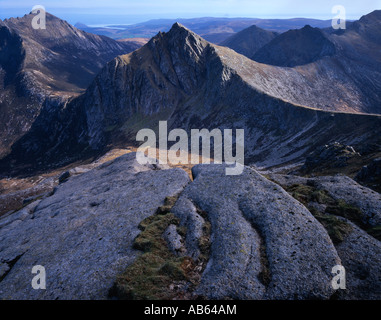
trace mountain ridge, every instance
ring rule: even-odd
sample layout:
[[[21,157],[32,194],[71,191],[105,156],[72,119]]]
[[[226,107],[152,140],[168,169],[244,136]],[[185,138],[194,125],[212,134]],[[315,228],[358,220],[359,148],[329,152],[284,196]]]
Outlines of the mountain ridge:
[[[137,44],[120,43],[108,38],[95,35],[88,34],[73,27],[66,22],[52,15],[47,13],[47,30],[34,30],[31,25],[34,15],[30,14],[20,18],[13,18],[0,21],[0,85],[2,89],[0,93],[0,157],[8,153],[11,146],[27,132],[45,104],[56,104],[55,100],[64,101],[83,92],[106,62],[120,54],[130,52],[138,48]]]
[[[369,132],[369,125],[379,130],[381,117],[377,116],[329,112],[303,107],[295,102],[280,97],[294,86],[290,79],[300,84],[301,76],[296,70],[259,64],[229,49],[213,45],[179,24],[175,24],[169,33],[160,33],[140,49],[130,54],[118,57],[106,65],[83,95],[61,108],[60,117],[54,118],[46,112],[30,133],[14,149],[14,157],[6,160],[17,164],[19,158],[26,155],[36,162],[54,162],[60,153],[60,160],[72,147],[76,156],[83,153],[76,151],[99,152],[108,146],[120,143],[134,143],[136,132],[143,128],[157,129],[157,120],[167,120],[169,128],[181,128],[188,130],[195,127],[211,129],[225,127],[246,129],[247,160],[266,167],[300,160],[317,146],[325,144],[333,140],[359,145],[375,142],[379,136]],[[317,91],[316,99],[321,102],[321,95]],[[329,88],[323,86],[322,90],[326,92]],[[44,160],[37,155],[44,154]]]
[[[302,18],[286,19],[269,19],[247,18],[223,18],[203,17],[205,18],[183,19],[156,19],[132,25],[112,25],[106,28],[92,27],[87,26],[80,23],[76,24],[79,28],[92,33],[106,35],[112,38],[117,39],[140,37],[144,37],[149,38],[154,36],[159,32],[167,32],[176,21],[180,23],[200,35],[206,40],[213,43],[218,44],[225,40],[236,33],[252,25],[256,25],[264,29],[276,32],[284,32],[290,29],[300,28],[307,24],[322,28],[329,27],[331,23],[330,20],[322,20]]]
[[[293,67],[308,64],[316,61],[326,56],[331,56],[336,53],[336,49],[334,45],[325,35],[320,29],[307,25],[301,29],[295,30],[291,30],[277,37],[261,48],[257,52],[252,55],[252,59],[261,63],[286,67]]]
[[[242,54],[250,58],[254,56],[257,51],[276,37],[280,33],[265,30],[254,25],[237,33],[227,39],[219,44],[219,45],[228,47],[234,50],[238,53]]]

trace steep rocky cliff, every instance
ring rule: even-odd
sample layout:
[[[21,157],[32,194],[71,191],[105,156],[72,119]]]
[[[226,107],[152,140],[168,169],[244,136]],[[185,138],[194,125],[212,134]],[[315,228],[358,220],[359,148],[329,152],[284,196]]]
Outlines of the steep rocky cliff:
[[[348,25],[346,30],[336,30],[332,28],[320,29],[307,26],[299,30],[291,30],[280,35],[260,49],[251,59],[263,63],[279,66],[292,67],[305,75],[318,86],[321,79],[331,83],[333,90],[324,93],[339,99],[341,105],[331,103],[327,104],[321,100],[321,105],[316,107],[326,110],[335,110],[349,112],[372,113],[380,114],[381,70],[381,61],[380,56],[381,44],[380,40],[381,34],[381,10],[377,10]],[[340,95],[340,91],[351,97],[351,102]]]
[[[13,18],[0,21],[0,139],[0,157],[5,155],[9,150],[12,144],[27,132],[44,104],[54,103],[57,99],[62,102],[71,96],[75,96],[84,91],[102,67],[109,61],[119,55],[131,52],[140,46],[136,44],[121,43],[105,37],[89,34],[73,27],[66,22],[52,15],[47,12],[46,29],[33,30],[31,23],[34,15],[30,14],[20,18]]]
[[[179,24],[175,24],[169,33],[160,33],[149,41],[144,47],[130,54],[118,57],[105,66],[83,95],[64,105],[54,108],[47,106],[35,123],[29,134],[22,138],[13,149],[13,154],[4,160],[17,166],[27,158],[32,166],[49,165],[58,161],[62,163],[84,155],[103,151],[109,145],[134,143],[136,132],[143,128],[157,129],[159,120],[167,120],[170,128],[181,128],[188,131],[193,128],[220,128],[245,129],[247,163],[255,163],[261,166],[269,166],[300,161],[311,151],[317,147],[335,141],[356,146],[360,144],[379,143],[381,126],[379,116],[363,115],[321,111],[315,108],[343,109],[355,108],[363,102],[348,77],[337,78],[328,60],[323,70],[315,70],[315,66],[309,66],[309,72],[302,68],[287,68],[265,65],[255,62],[229,49],[212,45]]]

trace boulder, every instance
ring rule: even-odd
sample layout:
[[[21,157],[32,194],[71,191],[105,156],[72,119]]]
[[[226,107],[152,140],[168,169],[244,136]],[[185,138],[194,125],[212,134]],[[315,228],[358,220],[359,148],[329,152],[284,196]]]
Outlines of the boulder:
[[[340,259],[326,231],[307,209],[276,184],[269,181],[247,166],[241,176],[226,176],[224,165],[199,165],[193,168],[194,181],[186,187],[172,211],[189,230],[200,218],[199,212],[206,212],[211,225],[211,231],[209,261],[202,275],[201,283],[195,291],[199,295],[212,299],[222,299],[226,298],[241,299],[328,299],[334,292],[331,286],[331,271],[333,266],[341,264]],[[194,238],[198,237],[199,232],[194,232],[186,244],[191,252],[194,252]]]
[[[380,279],[381,271],[381,242],[377,240],[346,219],[346,223],[350,224],[352,228],[352,232],[339,244],[336,247],[338,253],[346,270],[346,290],[341,290],[337,292],[337,298],[348,300],[379,300],[381,293],[381,283]]]
[[[372,160],[372,162],[366,166],[363,167],[358,173],[355,178],[355,180],[379,192],[381,192],[381,158],[377,158],[377,159]]]

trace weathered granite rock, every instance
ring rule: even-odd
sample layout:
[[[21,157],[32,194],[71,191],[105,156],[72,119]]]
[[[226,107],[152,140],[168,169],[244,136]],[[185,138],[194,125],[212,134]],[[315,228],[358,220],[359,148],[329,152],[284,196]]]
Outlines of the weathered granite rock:
[[[347,225],[345,234],[342,240],[335,245],[339,256],[346,271],[346,290],[338,290],[333,297],[335,299],[380,299],[381,295],[381,242],[377,239],[375,234],[366,232],[372,224],[376,230],[380,228],[377,224],[379,220],[380,211],[380,195],[376,192],[360,185],[351,179],[345,176],[306,178],[288,175],[272,174],[269,178],[287,188],[297,185],[313,186],[318,189],[327,191],[330,196],[336,200],[342,200],[359,208],[363,219],[362,229],[357,225],[345,218],[336,215],[334,219],[342,221]],[[327,206],[321,203],[309,202],[308,207],[313,208],[323,214],[326,210]]]
[[[332,278],[331,271],[332,267],[341,263],[336,251],[327,233],[306,208],[290,196],[279,186],[267,180],[252,169],[246,167],[242,176],[226,176],[224,166],[208,165],[200,165],[193,168],[194,182],[186,187],[173,211],[189,230],[190,221],[195,219],[195,208],[205,211],[212,226],[210,258],[196,293],[213,299],[231,298],[238,299],[305,299],[316,298],[327,299],[334,293],[330,283]],[[180,201],[189,205],[179,206]]]
[[[170,250],[176,255],[185,250],[184,246],[182,242],[182,238],[177,231],[177,226],[172,224],[168,226],[163,235],[163,237],[166,241]]]
[[[349,204],[359,208],[361,210],[363,223],[370,226],[375,226],[381,224],[381,195],[373,190],[366,188],[347,176],[343,175],[307,178],[289,175],[271,174],[269,178],[283,186],[289,187],[295,184],[311,185],[318,189],[326,190],[331,197],[337,200],[342,200]]]
[[[0,282],[0,299],[102,299],[106,298],[116,276],[123,271],[135,258],[138,252],[132,249],[133,240],[139,233],[138,225],[144,219],[154,214],[158,207],[162,206],[165,198],[179,193],[190,180],[187,174],[181,169],[161,170],[169,168],[149,165],[143,166],[138,164],[135,159],[135,154],[128,154],[81,175],[72,177],[65,183],[57,187],[54,195],[41,201],[33,211],[23,210],[8,217],[6,221],[0,220],[0,268],[4,278]],[[34,275],[30,272],[35,265],[45,266],[47,277],[46,290],[32,290],[31,282]]]
[[[351,205],[355,206],[361,209],[363,222],[367,225],[372,226],[381,225],[381,194],[378,193],[357,183],[352,179],[343,175],[337,175],[332,177],[320,177],[312,179],[313,182],[316,187],[328,191],[329,195],[335,199],[339,200],[340,199]]]
[[[187,226],[187,232],[185,241],[186,245],[186,254],[194,259],[199,258],[201,253],[199,246],[199,241],[203,235],[203,227],[206,221],[200,215],[197,211],[197,209],[193,203],[186,197],[180,197],[174,206],[171,211],[178,217],[180,218],[180,222],[182,226]]]
[[[339,290],[337,297],[341,299],[356,300],[356,299],[367,300],[379,300],[381,296],[381,242],[372,237],[352,223],[347,220],[345,221],[352,226],[352,231],[344,240],[343,242],[336,246],[337,251],[346,270],[346,290]]]
[[[179,219],[179,225],[170,224],[162,235],[171,251],[177,255],[192,257],[197,266],[198,279],[186,294],[193,297],[198,296],[214,299],[380,299],[381,242],[342,217],[350,227],[343,240],[334,246],[327,231],[308,209],[292,197],[281,187],[265,178],[252,168],[246,167],[241,176],[226,176],[225,165],[198,165],[193,168],[194,181],[192,183],[184,170],[157,165],[141,165],[136,162],[134,153],[130,153],[82,174],[73,176],[55,189],[55,193],[49,197],[31,203],[21,210],[0,219],[0,299],[106,299],[117,277],[133,264],[139,252],[133,249],[133,241],[140,232],[138,226],[145,219],[158,213],[168,198],[177,199],[169,211]],[[351,197],[364,202],[363,208],[377,208],[376,193],[356,184],[353,180],[343,177],[323,177],[307,179],[289,176],[271,175],[270,179],[282,181],[283,185],[304,184],[324,189],[333,197]],[[347,272],[347,291],[335,291],[332,287],[332,267],[343,264]],[[47,290],[34,290],[31,285],[32,269],[35,265],[45,266],[47,274]]]

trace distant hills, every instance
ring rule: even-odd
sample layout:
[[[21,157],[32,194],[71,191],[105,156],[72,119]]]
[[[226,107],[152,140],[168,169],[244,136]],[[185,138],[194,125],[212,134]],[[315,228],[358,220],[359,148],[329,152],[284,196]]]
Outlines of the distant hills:
[[[175,22],[179,22],[187,28],[200,35],[206,40],[216,44],[220,44],[229,37],[240,31],[253,25],[272,31],[279,32],[284,32],[288,30],[301,28],[308,24],[314,27],[325,28],[331,26],[331,20],[323,20],[299,18],[291,19],[270,19],[236,18],[218,18],[204,17],[206,18],[182,19],[156,19],[141,23],[130,25],[117,25],[105,27],[89,27],[79,22],[75,26],[82,30],[96,34],[107,36],[114,39],[135,38],[150,38],[154,36],[159,32],[167,32]]]
[[[336,31],[331,28],[314,28],[308,25],[300,29],[290,30],[279,35],[275,35],[255,26],[250,27],[225,40],[222,44],[242,54],[255,61],[268,65],[292,68],[306,81],[303,85],[299,83],[289,90],[295,91],[297,87],[305,86],[305,93],[300,92],[290,100],[300,104],[312,106],[320,109],[362,113],[371,113],[380,114],[381,88],[381,43],[380,39],[381,31],[381,11],[375,11],[350,24],[345,31],[341,30]],[[311,95],[320,91],[321,97],[311,103],[311,99],[299,99],[305,95]],[[279,97],[286,98],[290,93],[283,92]],[[326,87],[327,83],[332,83],[331,87]],[[290,83],[296,78],[290,77]],[[321,91],[323,87],[327,88]]]

